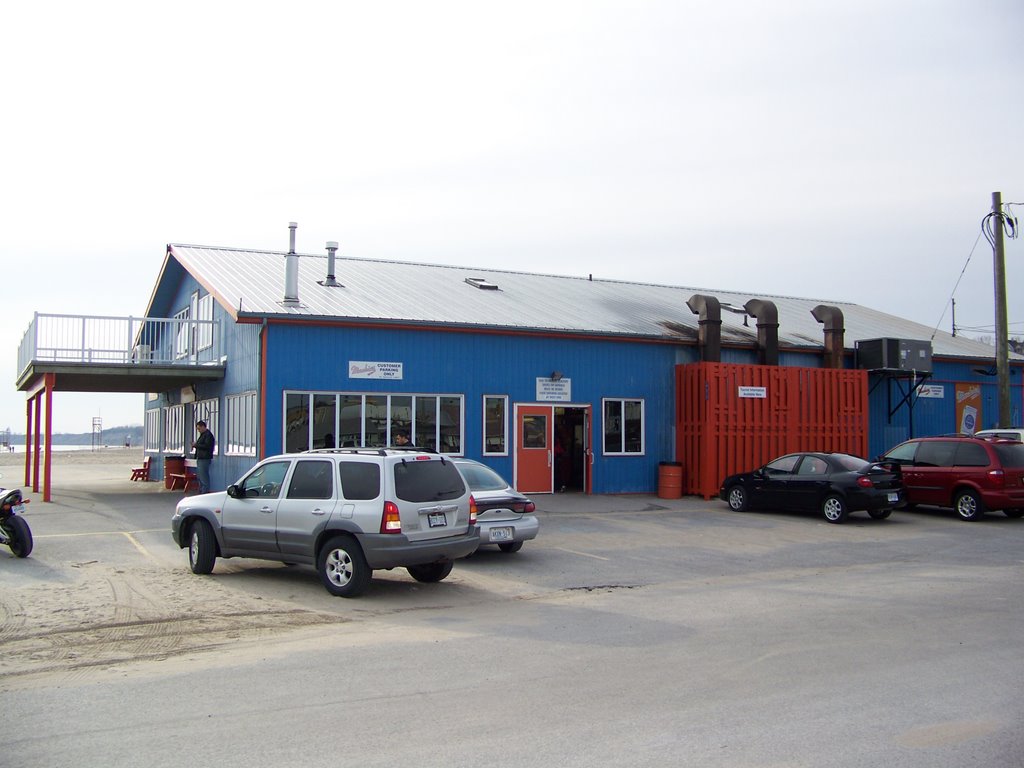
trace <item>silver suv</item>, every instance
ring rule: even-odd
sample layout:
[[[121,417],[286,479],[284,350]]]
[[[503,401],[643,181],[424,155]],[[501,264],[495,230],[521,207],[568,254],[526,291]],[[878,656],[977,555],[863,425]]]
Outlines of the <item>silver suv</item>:
[[[218,557],[244,557],[315,566],[327,591],[336,596],[353,597],[367,590],[374,570],[405,567],[413,578],[422,582],[440,582],[451,572],[454,560],[471,554],[479,544],[475,502],[455,465],[447,457],[417,449],[332,449],[274,456],[262,460],[226,491],[185,497],[177,505],[172,521],[173,541],[189,550],[189,564],[195,574],[210,574]]]

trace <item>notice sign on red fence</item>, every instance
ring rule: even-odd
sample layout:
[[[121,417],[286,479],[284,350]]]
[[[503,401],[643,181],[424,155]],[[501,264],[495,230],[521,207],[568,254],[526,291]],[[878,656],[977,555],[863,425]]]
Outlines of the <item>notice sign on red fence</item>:
[[[767,387],[749,386],[740,386],[738,389],[738,398],[744,398],[767,399]]]

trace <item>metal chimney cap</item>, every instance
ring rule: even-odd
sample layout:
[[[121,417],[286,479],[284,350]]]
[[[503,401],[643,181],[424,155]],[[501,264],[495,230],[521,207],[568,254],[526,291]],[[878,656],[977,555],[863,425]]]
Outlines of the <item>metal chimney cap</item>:
[[[327,241],[326,244],[326,248],[329,249],[338,249],[339,245],[337,241]]]
[[[289,222],[289,228],[297,228],[298,224],[297,222]]]

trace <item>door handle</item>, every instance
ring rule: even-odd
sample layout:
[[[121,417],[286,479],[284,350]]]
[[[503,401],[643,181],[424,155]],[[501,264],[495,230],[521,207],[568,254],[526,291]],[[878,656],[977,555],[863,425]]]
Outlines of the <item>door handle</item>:
[[[318,508],[312,510],[311,514],[318,516],[321,516],[325,514],[325,510]]]
[[[269,514],[273,512],[273,509],[267,506],[265,506],[260,509],[260,512]]]
[[[552,451],[549,449],[547,452],[547,466],[550,467],[552,466]]]

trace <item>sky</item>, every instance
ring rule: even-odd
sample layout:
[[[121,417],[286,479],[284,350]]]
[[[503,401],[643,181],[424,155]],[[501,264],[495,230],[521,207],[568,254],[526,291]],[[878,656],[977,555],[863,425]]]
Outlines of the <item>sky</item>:
[[[1024,164],[1019,141],[1024,118],[1024,5],[1019,0],[693,1],[341,2],[62,2],[13,4],[0,30],[5,109],[0,125],[0,244],[6,303],[0,339],[0,430],[25,431],[25,395],[15,389],[18,346],[35,313],[124,316],[144,314],[169,242],[287,251],[289,221],[298,222],[297,251],[321,254],[328,239],[340,242],[339,255],[581,276],[856,303],[949,331],[951,297],[965,334],[994,336],[992,249],[978,234],[997,190],[1024,220]],[[55,394],[54,432],[87,432],[98,415],[106,427],[142,423],[143,395]],[[1010,336],[1024,336],[1024,239],[1006,241]]]

